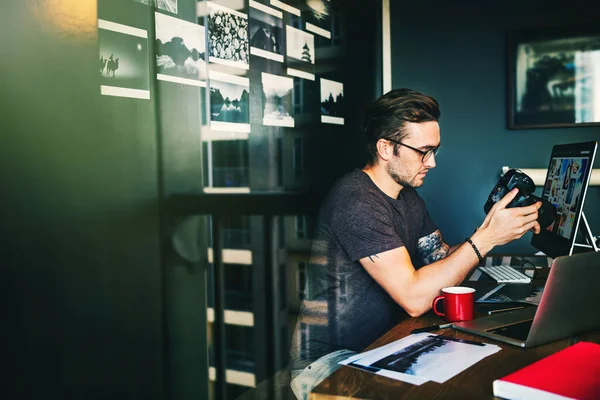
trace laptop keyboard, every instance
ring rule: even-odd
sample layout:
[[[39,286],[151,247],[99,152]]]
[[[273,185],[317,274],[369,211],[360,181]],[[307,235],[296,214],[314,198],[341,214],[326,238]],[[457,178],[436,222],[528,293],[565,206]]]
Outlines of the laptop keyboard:
[[[519,340],[524,342],[526,341],[533,322],[533,320],[529,320],[510,325],[505,326],[488,331],[488,332]]]
[[[498,283],[520,283],[527,284],[531,282],[531,278],[523,273],[510,266],[506,265],[496,265],[492,266],[481,266],[477,268],[493,279]]]

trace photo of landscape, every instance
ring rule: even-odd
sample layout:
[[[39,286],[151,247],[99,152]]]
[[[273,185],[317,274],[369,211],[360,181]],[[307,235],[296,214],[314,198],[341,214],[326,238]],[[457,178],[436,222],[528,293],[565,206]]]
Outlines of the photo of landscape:
[[[293,78],[279,76],[262,72],[263,100],[263,124],[273,126],[294,127],[294,119],[292,115],[293,109],[293,87],[294,85]]]
[[[205,52],[205,28],[200,25],[182,20],[156,12],[155,16],[156,26],[156,47],[157,79],[162,80],[204,87],[207,75],[207,66],[204,60]]]
[[[150,92],[147,31],[105,20],[98,19],[98,29],[100,88],[102,95],[146,99],[150,99]]]
[[[250,132],[249,117],[249,79],[233,75],[212,71],[210,71],[210,92],[211,128],[218,130],[227,130],[237,132]]]
[[[320,102],[321,120],[323,123],[327,123],[343,125],[344,123],[344,104],[343,83],[321,78],[320,83],[321,104]]]

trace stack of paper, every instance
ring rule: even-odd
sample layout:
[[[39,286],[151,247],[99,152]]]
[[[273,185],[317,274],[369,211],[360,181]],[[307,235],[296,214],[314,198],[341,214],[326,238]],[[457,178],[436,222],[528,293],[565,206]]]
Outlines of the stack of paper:
[[[442,383],[456,375],[484,358],[501,350],[499,346],[432,334],[428,333],[421,333],[411,335],[376,349],[358,354],[340,362],[341,364],[365,370],[380,375],[417,385],[430,381]]]

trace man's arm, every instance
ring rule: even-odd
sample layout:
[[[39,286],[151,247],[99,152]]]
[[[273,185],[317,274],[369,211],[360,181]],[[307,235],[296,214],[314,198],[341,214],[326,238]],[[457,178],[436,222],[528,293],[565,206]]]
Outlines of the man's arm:
[[[430,234],[419,239],[417,245],[417,253],[419,258],[424,265],[440,260],[451,253],[451,249],[449,245],[444,242],[440,231],[436,230]]]
[[[413,266],[410,256],[405,247],[401,247],[360,259],[360,262],[366,270],[407,313],[412,316],[417,316],[421,315],[430,309],[432,300],[440,291],[444,287],[457,285],[462,282],[470,271],[477,265],[479,260],[473,249],[468,242],[457,247],[453,253],[435,261],[417,270]],[[537,220],[540,203],[520,208],[506,208],[507,204],[517,195],[518,191],[512,191],[493,206],[479,229],[470,238],[484,256],[495,246],[504,244],[521,237],[532,228],[538,234],[541,228]],[[438,257],[445,251],[440,236],[437,249],[430,254],[430,258]]]

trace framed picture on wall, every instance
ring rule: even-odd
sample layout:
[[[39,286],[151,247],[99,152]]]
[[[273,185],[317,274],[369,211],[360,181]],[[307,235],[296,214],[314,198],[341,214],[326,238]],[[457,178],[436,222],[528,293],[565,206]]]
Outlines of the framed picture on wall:
[[[600,24],[593,26],[560,27],[514,30],[508,34],[509,119],[508,124],[509,129],[524,129],[594,125],[600,125]]]

